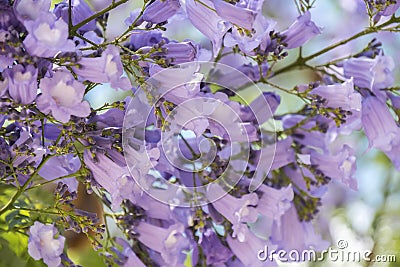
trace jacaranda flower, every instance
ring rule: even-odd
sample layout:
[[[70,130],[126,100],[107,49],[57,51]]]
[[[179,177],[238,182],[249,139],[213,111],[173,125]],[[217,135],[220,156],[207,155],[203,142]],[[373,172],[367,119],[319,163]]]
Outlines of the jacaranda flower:
[[[43,259],[44,263],[51,267],[59,267],[61,263],[61,259],[60,256],[63,252],[65,240],[65,237],[59,235],[56,239],[57,233],[57,229],[52,225],[46,225],[37,221],[30,227],[29,231],[30,237],[29,235],[28,250],[30,256],[36,260]]]
[[[69,72],[63,71],[56,71],[51,78],[46,77],[42,79],[39,86],[42,93],[37,100],[37,105],[40,111],[47,114],[51,112],[54,118],[64,123],[69,121],[71,115],[79,117],[87,117],[90,113],[90,107],[88,102],[83,100],[83,96],[85,91],[85,86],[81,83],[75,80],[73,76]]]
[[[55,14],[49,13],[42,13],[37,20],[27,21],[25,22],[25,26],[29,33],[25,39],[23,43],[27,51],[32,55],[43,57],[51,57],[55,56],[58,52],[70,52],[75,50],[75,46],[72,40],[68,39],[68,24],[61,19],[56,20]]]

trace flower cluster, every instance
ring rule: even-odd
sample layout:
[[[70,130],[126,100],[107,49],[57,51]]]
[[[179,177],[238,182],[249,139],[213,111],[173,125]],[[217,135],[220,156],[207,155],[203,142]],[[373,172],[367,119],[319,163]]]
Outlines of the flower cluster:
[[[301,1],[298,16],[285,28],[263,13],[264,1],[185,0],[165,0],[145,1],[141,9],[133,10],[125,21],[126,29],[117,38],[107,36],[108,13],[128,0],[109,1],[100,9],[83,1],[63,1],[50,10],[51,0],[0,1],[0,147],[0,184],[15,192],[0,210],[0,215],[22,212],[34,215],[27,225],[15,223],[11,230],[29,231],[28,252],[34,260],[41,260],[49,266],[74,265],[67,255],[68,237],[72,232],[84,235],[109,265],[132,266],[276,266],[275,262],[260,262],[256,252],[267,244],[270,248],[289,250],[324,249],[330,244],[314,229],[312,221],[318,213],[322,198],[330,185],[338,182],[357,191],[356,170],[357,148],[340,138],[362,129],[369,142],[369,147],[382,151],[400,172],[400,130],[398,121],[400,102],[398,87],[394,87],[394,59],[384,53],[380,43],[373,39],[362,51],[313,66],[310,61],[357,37],[400,26],[400,18],[395,16],[400,1],[366,1],[365,11],[376,23],[355,36],[306,56],[302,55],[302,46],[324,31],[312,21],[312,8]],[[175,40],[165,35],[173,21],[178,19],[187,21],[209,41],[205,44],[192,40]],[[311,69],[318,79],[287,89],[272,81],[297,67]],[[95,108],[90,97],[99,84],[107,84],[117,91],[123,91],[126,98]],[[277,112],[285,103],[281,93],[295,95],[303,104],[296,112]],[[50,183],[56,192],[50,205],[29,199],[30,191],[48,192]],[[93,195],[101,207],[95,212],[81,203],[79,199]],[[116,238],[107,225],[111,218],[121,233]],[[281,63],[291,54],[300,56],[292,63]],[[265,84],[277,90],[265,92],[256,86]],[[246,88],[253,88],[251,98],[246,95]]]

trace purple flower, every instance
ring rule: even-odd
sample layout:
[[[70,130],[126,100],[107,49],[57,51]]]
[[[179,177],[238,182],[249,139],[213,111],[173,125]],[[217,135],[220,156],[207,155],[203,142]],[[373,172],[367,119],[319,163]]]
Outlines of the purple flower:
[[[14,59],[10,57],[4,55],[0,55],[0,68],[3,69],[4,69],[12,65],[14,61]]]
[[[225,263],[228,259],[232,257],[233,253],[226,247],[222,244],[216,233],[212,230],[208,228],[208,229],[203,232],[200,237],[199,242],[201,246],[206,257],[206,262],[208,266],[216,264],[221,264]]]
[[[39,110],[47,114],[51,112],[54,118],[64,123],[68,122],[71,115],[79,117],[87,117],[90,113],[90,107],[88,102],[82,100],[85,90],[85,86],[74,79],[74,78],[69,72],[63,71],[58,71],[50,78],[46,77],[41,80],[40,87],[42,93],[37,100],[37,105]]]
[[[392,85],[394,81],[393,72],[392,72],[395,66],[392,57],[379,55],[372,59],[367,57],[353,58],[346,60],[343,65],[344,75],[347,79],[353,77],[354,83],[357,86],[361,88],[366,88],[372,90],[379,98],[384,99],[384,93],[379,90],[385,88],[386,88]]]
[[[224,196],[217,200],[212,203],[213,207],[230,222],[232,223],[232,227],[233,231],[232,237],[237,238],[241,243],[247,238],[245,234],[247,227],[247,222],[255,222],[257,219],[258,213],[255,207],[258,202],[258,198],[256,194],[252,193],[244,195],[240,198],[236,198],[229,194],[224,192],[223,188],[217,184],[210,184],[207,191],[207,195],[209,199],[213,199],[217,196]]]
[[[179,104],[186,100],[193,98],[200,90],[200,83],[203,78],[203,74],[199,73],[197,67],[193,64],[189,64],[191,65],[186,65],[179,68],[171,68],[165,69],[157,65],[150,65],[149,72],[151,77],[149,81],[158,91],[156,92],[161,95],[166,94],[163,96],[166,100],[175,104]]]
[[[265,185],[261,185],[257,192],[262,192],[262,195],[259,200],[257,207],[258,212],[263,215],[267,217],[276,221],[279,221],[281,216],[291,207],[291,202],[293,199],[294,195],[292,187],[290,185],[286,187],[280,189],[276,189]]]
[[[305,124],[300,128],[295,129],[292,137],[295,141],[303,145],[307,146],[316,147],[326,151],[328,145],[334,140],[335,136],[330,134],[324,133],[320,131],[316,131],[311,129],[324,127],[328,128],[331,121],[327,118],[321,116],[317,116],[311,119],[308,118],[302,115],[293,114],[285,115],[282,121],[284,129],[289,129],[300,123]]]
[[[31,225],[29,232],[30,234],[28,244],[28,252],[32,258],[36,260],[43,259],[44,263],[51,267],[56,267],[60,266],[61,262],[61,258],[60,257],[63,252],[65,240],[65,237],[61,236],[61,235],[56,238],[57,230],[53,225],[46,225],[36,221],[32,227]]]
[[[125,77],[121,77],[123,74],[123,67],[120,56],[119,49],[115,46],[111,45],[102,53],[101,57],[93,58],[89,58],[85,57],[81,58],[78,62],[78,67],[73,67],[74,72],[83,78],[83,79],[98,83],[110,83],[111,87],[115,89],[119,88],[123,90],[130,90],[132,87],[129,79]]]
[[[393,117],[385,103],[376,97],[372,96],[367,96],[362,103],[362,114],[361,119],[365,134],[367,137],[369,142],[369,146],[377,148],[383,151],[390,159],[397,170],[400,170],[400,157],[399,153],[400,149],[400,131]],[[391,99],[393,105],[397,105],[396,101],[392,96]]]
[[[4,177],[6,174],[8,170],[8,168],[7,164],[4,164],[4,162],[11,162],[11,156],[10,147],[6,141],[2,138],[0,138],[0,160],[1,160],[3,164],[0,165],[0,173],[1,177]],[[3,124],[4,120],[3,118],[1,119],[2,123],[0,124]]]
[[[24,104],[28,104],[32,103],[35,99],[37,95],[37,75],[38,71],[34,66],[30,65],[25,67],[22,65],[16,65],[11,69],[7,69],[4,71],[5,77],[8,81],[8,91],[11,97],[18,103]]]
[[[23,32],[24,30],[22,29],[20,21],[17,19],[14,11],[12,7],[13,6],[10,6],[8,2],[4,1],[3,0],[0,4],[0,9],[2,13],[2,15],[0,19],[0,28],[2,31],[2,35],[6,32],[10,33],[11,31],[15,30]],[[3,38],[7,38],[11,36],[1,36],[2,41],[3,43]],[[11,35],[13,35],[16,37],[19,33],[15,33]],[[2,52],[4,53],[4,49]]]
[[[247,106],[245,106],[242,110],[241,118],[245,121],[251,121],[260,125],[264,123],[272,117],[280,103],[280,96],[274,93],[270,92],[264,92]]]
[[[15,142],[11,147],[11,151],[13,158],[12,162],[14,167],[18,168],[22,168],[27,166],[28,164],[34,167],[36,167],[46,153],[46,149],[41,146],[40,141],[37,137],[31,134],[28,130],[24,128],[19,128],[19,134],[18,138]],[[18,153],[16,152],[20,150],[25,151],[28,149],[33,152],[32,154]],[[20,174],[18,178],[24,178],[22,174],[18,173]]]
[[[172,207],[158,200],[157,200],[145,193],[140,189],[139,190],[138,190],[140,193],[135,196],[135,202],[133,203],[140,205],[140,207],[144,209],[148,218],[159,219],[168,221],[173,222],[178,222],[176,217],[172,211]],[[178,209],[177,206],[174,210]],[[187,219],[189,218],[184,218]]]
[[[90,2],[95,12],[96,11],[100,11],[106,8],[111,5],[113,0],[91,0]]]
[[[117,237],[116,239],[116,243],[123,247],[123,254],[127,257],[128,257],[127,261],[125,262],[123,266],[126,267],[133,267],[131,266],[140,267],[146,267],[133,251],[130,246],[128,242],[121,238]]]
[[[233,28],[231,33],[227,33],[224,39],[224,45],[228,47],[232,47],[238,45],[241,51],[247,54],[253,55],[254,54],[253,50],[260,46],[261,50],[265,50],[270,40],[269,34],[273,29],[276,24],[274,20],[267,19],[261,14],[257,15],[253,24],[253,31],[250,37],[245,34],[242,34],[237,28]]]
[[[238,90],[246,85],[250,83],[250,81],[257,82],[259,81],[261,76],[265,77],[269,68],[268,63],[263,63],[261,67],[261,73],[258,65],[246,64],[239,67],[235,70],[227,73],[223,75],[220,75],[220,77],[216,77],[216,82],[220,85],[231,90]],[[246,75],[249,79],[245,79],[242,75],[237,75],[237,69],[241,72]],[[245,108],[246,112],[251,110],[249,108]]]
[[[312,94],[316,94],[320,96],[326,100],[325,106],[333,108],[341,108],[345,110],[354,110],[361,111],[361,95],[354,90],[353,80],[348,80],[341,84],[333,84],[331,85],[319,86],[310,92]]]
[[[180,8],[180,4],[179,0],[156,0],[147,6],[144,12],[142,17],[144,21],[146,21],[157,24],[166,21],[176,13]]]
[[[321,154],[313,150],[310,155],[311,164],[316,165],[318,170],[322,171],[327,177],[338,179],[342,181],[342,183],[354,190],[357,190],[357,181],[354,177],[356,169],[356,158],[353,149],[347,145],[344,145],[338,153],[334,155],[325,154]]]
[[[46,139],[53,140],[53,141],[57,140],[58,136],[60,135],[61,131],[59,128],[59,125],[55,124],[47,123],[44,126],[43,131],[44,129],[44,135]]]
[[[298,186],[294,190],[295,192],[298,188],[307,192],[309,196],[321,198],[326,192],[328,188],[327,186],[321,186],[311,184],[307,184],[304,177],[309,177],[312,181],[316,181],[315,175],[306,167],[297,165],[295,168],[292,166],[285,166],[283,169],[284,173]],[[310,156],[305,154],[297,154],[300,161],[307,165],[311,164],[310,160]]]
[[[271,244],[269,240],[263,240],[257,237],[254,233],[249,230],[247,226],[242,230],[246,237],[246,241],[242,241],[237,238],[233,238],[229,236],[227,237],[227,241],[230,248],[237,258],[241,261],[242,265],[238,266],[251,267],[258,267],[273,266],[277,266],[276,262],[272,261],[268,261],[264,262],[260,261],[257,257],[257,252],[262,249],[266,246],[271,250],[275,250],[276,246]]]
[[[97,153],[94,159],[89,151],[85,150],[84,155],[84,160],[87,167],[92,171],[95,181],[111,194],[112,209],[117,209],[124,199],[128,199],[135,204],[135,193],[137,189],[135,182],[130,175],[123,156],[118,152],[114,150],[107,150],[107,154],[101,153]]]
[[[143,22],[143,18],[141,17],[139,17],[141,13],[141,9],[135,9],[130,13],[129,17],[127,17],[124,21],[125,25],[129,26],[128,27],[132,25],[134,26],[138,26],[142,24]],[[135,23],[135,25],[132,24]],[[139,32],[141,32],[140,30]],[[146,33],[145,31],[144,33]]]
[[[139,234],[138,240],[149,248],[155,251],[160,253],[163,260],[169,266],[184,266],[184,262],[186,258],[186,252],[191,250],[191,244],[184,230],[184,225],[179,223],[173,224],[167,228],[159,227],[145,222],[141,222],[135,227],[135,231]]]
[[[157,31],[147,31],[145,32],[141,31],[139,32],[134,32],[131,36],[130,41],[130,45],[134,46],[133,47],[133,50],[137,50],[141,48],[142,47],[152,46],[158,44],[163,40],[165,41],[165,38],[162,37],[162,33]]]
[[[390,16],[394,14],[400,6],[400,1],[397,0],[394,4],[390,4],[389,6],[385,7],[385,9],[383,11],[379,12],[379,15],[384,16]]]
[[[42,13],[37,20],[25,21],[25,26],[29,33],[25,39],[23,43],[27,51],[32,55],[43,57],[51,57],[55,56],[58,52],[70,52],[75,50],[75,46],[72,40],[68,40],[68,26],[62,19],[56,20],[56,17],[51,13]]]
[[[74,39],[73,39],[76,45],[76,48],[80,50],[77,52],[83,56],[87,56],[93,53],[93,51],[86,49],[84,49],[92,46],[92,44],[75,36]],[[95,44],[99,44],[103,43],[104,39],[105,38],[100,37],[93,31],[87,31],[82,34],[84,38],[90,41]]]
[[[299,16],[293,24],[286,30],[281,34],[286,37],[283,41],[287,44],[287,48],[290,49],[295,48],[301,46],[316,35],[321,33],[321,28],[317,27],[314,22],[311,21],[311,13],[308,11],[303,14],[304,15]]]
[[[257,162],[257,166],[255,168],[255,173],[249,188],[252,192],[259,187],[265,179],[270,171],[280,168],[286,165],[295,161],[295,156],[294,151],[291,146],[293,142],[292,137],[287,138],[279,141],[274,145],[269,145],[263,148],[257,152],[255,162]]]
[[[76,173],[80,169],[81,165],[80,161],[78,157],[73,157],[72,153],[67,155],[51,157],[43,166],[39,171],[39,175],[48,181],[56,179],[65,176]],[[74,177],[66,178],[59,180],[68,186],[70,192],[77,191],[78,187],[78,182]],[[59,183],[58,179],[55,183]]]
[[[121,128],[122,127],[125,113],[124,111],[118,108],[112,108],[103,113],[95,116],[90,119],[89,118],[89,123],[96,123],[96,124],[98,128],[117,127]]]
[[[197,2],[194,0],[187,0],[186,3],[186,9],[188,17],[192,24],[212,42],[214,56],[217,55],[222,43],[222,39],[225,34],[231,26],[225,21],[215,12],[208,8],[215,8],[213,2],[206,0],[202,1],[202,3]],[[204,6],[205,3],[208,7]]]
[[[45,13],[48,13],[49,10],[51,5],[51,0],[16,0],[14,3],[14,10],[16,15],[18,19],[22,22],[29,20],[36,20]]]
[[[325,249],[329,244],[329,242],[323,240],[319,234],[315,233],[314,228],[311,222],[303,222],[299,221],[295,207],[293,205],[281,218],[281,224],[274,224],[274,229],[272,233],[272,241],[274,244],[278,244],[279,248],[287,251],[295,249],[300,252],[307,249],[314,249],[318,251]]]
[[[283,214],[291,207],[294,194],[293,190],[290,184],[287,188],[276,189],[262,184],[257,191],[260,196],[261,193],[257,207],[257,210],[259,214],[257,221],[253,223],[249,223],[249,226],[252,232],[258,237],[267,240],[271,237],[273,229],[274,224],[280,225]]]
[[[232,4],[222,0],[215,0],[214,3],[217,14],[222,18],[240,27],[250,30],[252,29],[255,18],[257,14],[255,11],[235,5]]]
[[[179,64],[194,61],[196,57],[197,52],[197,48],[196,47],[192,42],[188,41],[186,42],[182,42],[178,43],[172,42],[166,44],[161,47],[164,49],[166,49],[165,53],[161,53],[161,55],[164,54],[167,59],[171,59],[172,60],[172,64]]]
[[[94,14],[94,13],[91,9],[86,3],[85,1],[79,0],[77,1],[72,1],[71,9],[72,11],[72,24],[75,25],[83,21]],[[68,1],[65,2],[62,2],[56,5],[56,6],[53,11],[58,18],[60,17],[67,23],[68,23],[69,19],[68,9],[69,11]],[[95,20],[91,20],[80,28],[79,30],[84,31],[94,31],[96,28],[96,22]]]
[[[391,101],[392,105],[394,108],[395,109],[400,109],[400,96],[396,95],[392,93],[388,93],[388,96]]]
[[[362,105],[362,122],[365,133],[369,141],[370,147],[374,147],[386,152],[386,151],[390,151],[396,146],[400,144],[400,133],[399,128],[396,123],[386,104],[376,97],[372,96],[368,96],[363,100]]]
[[[260,12],[262,8],[264,1],[265,0],[244,0],[240,1],[237,1],[239,2],[235,5],[245,8],[258,12]]]

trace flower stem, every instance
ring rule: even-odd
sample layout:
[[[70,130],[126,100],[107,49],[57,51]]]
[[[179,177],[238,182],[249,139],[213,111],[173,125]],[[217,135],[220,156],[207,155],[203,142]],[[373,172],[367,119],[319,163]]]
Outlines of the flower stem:
[[[299,56],[296,61],[274,72],[274,76],[276,76],[285,72],[295,69],[295,68],[305,66],[305,63],[315,58],[332,50],[349,42],[365,35],[366,35],[377,32],[385,27],[391,25],[389,24],[395,23],[400,21],[400,17],[398,18],[393,16],[390,20],[375,27],[370,27],[350,37],[340,41],[325,48],[310,55],[306,57]]]
[[[111,5],[104,9],[96,13],[82,21],[70,28],[70,35],[74,35],[78,29],[85,25],[86,24],[91,21],[117,7],[129,1],[130,0],[121,0],[117,2],[113,2]]]
[[[27,187],[32,181],[41,168],[51,157],[51,155],[48,155],[44,157],[40,163],[37,168],[27,181],[22,185],[8,202],[7,204],[0,209],[0,215],[1,215],[11,208],[12,208],[14,203],[18,198],[25,190]]]

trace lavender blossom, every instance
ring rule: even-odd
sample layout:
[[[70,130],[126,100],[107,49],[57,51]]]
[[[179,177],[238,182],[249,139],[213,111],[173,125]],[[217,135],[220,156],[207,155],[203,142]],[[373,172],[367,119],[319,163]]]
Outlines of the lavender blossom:
[[[74,77],[68,72],[62,71],[58,71],[50,78],[46,77],[41,80],[40,87],[42,93],[37,100],[37,105],[39,110],[47,114],[51,112],[54,118],[64,123],[69,121],[71,115],[79,117],[87,117],[90,113],[90,108],[89,103],[83,100],[83,96],[85,91],[85,86],[74,79]]]
[[[0,160],[3,162],[10,162],[11,160],[11,155],[10,148],[6,141],[2,138],[0,138]],[[1,164],[0,167],[0,173],[1,177],[4,177],[6,174],[8,167],[6,164]]]
[[[258,65],[246,64],[239,67],[235,70],[227,73],[216,78],[218,84],[222,85],[226,88],[228,88],[232,91],[237,90],[248,85],[250,81],[242,76],[237,74],[237,70],[238,70],[247,76],[250,80],[254,82],[258,82],[261,77],[265,77],[269,68],[268,62],[261,65],[261,74],[260,69]],[[245,108],[246,112],[250,112],[250,108]]]
[[[48,151],[42,146],[40,141],[37,136],[30,133],[28,129],[24,128],[19,128],[18,131],[19,131],[18,138],[12,145],[10,151],[13,158],[12,163],[15,168],[21,170],[25,167],[29,166],[34,168],[38,166],[43,157]],[[25,183],[28,177],[26,173],[17,170],[19,184]],[[21,151],[23,153],[17,153]]]
[[[179,64],[193,61],[196,57],[197,51],[195,44],[192,42],[188,41],[186,42],[182,42],[178,43],[172,42],[166,44],[161,47],[165,49],[166,49],[165,53],[165,57],[172,60],[172,64]],[[164,54],[164,53],[161,53],[161,55]]]
[[[292,187],[288,186],[280,189],[276,189],[265,185],[261,185],[257,192],[263,193],[259,200],[257,207],[258,212],[263,215],[278,222],[278,225],[281,216],[290,208],[294,195]]]
[[[357,86],[361,88],[366,88],[372,90],[377,96],[383,100],[385,98],[384,94],[380,89],[386,88],[392,85],[394,81],[393,72],[392,72],[395,66],[392,57],[379,55],[372,59],[367,57],[353,58],[346,60],[343,65],[344,72],[344,76],[348,78],[353,77],[354,83]]]
[[[32,103],[35,99],[37,94],[37,75],[38,71],[34,66],[30,65],[25,67],[22,65],[15,65],[12,69],[8,69],[4,71],[5,77],[8,81],[8,91],[11,97],[18,103],[24,104],[28,104]]]
[[[381,11],[380,10],[379,15],[384,16],[390,16],[394,15],[397,10],[399,9],[400,5],[400,1],[397,0],[395,3],[391,4],[388,6],[384,8],[385,9]]]
[[[118,108],[112,108],[103,113],[95,116],[90,119],[89,118],[89,123],[96,123],[96,124],[98,128],[116,127],[122,127],[125,113],[124,111]]]
[[[44,263],[51,267],[56,267],[60,266],[61,262],[61,258],[60,257],[63,252],[65,240],[65,237],[61,236],[61,234],[58,238],[54,238],[57,233],[57,229],[52,225],[46,225],[37,221],[29,228],[30,235],[28,243],[28,252],[32,258],[36,260],[43,259]]]
[[[130,45],[134,48],[132,49],[136,51],[142,47],[152,46],[158,44],[162,41],[166,41],[166,38],[162,37],[162,33],[158,31],[147,31],[145,32],[141,31],[139,32],[134,32],[131,36],[130,41]]]
[[[245,106],[242,110],[241,118],[245,121],[249,121],[254,122],[261,125],[271,118],[277,109],[280,103],[280,96],[274,93],[270,92],[264,92],[247,106]],[[259,117],[256,118],[256,113]],[[267,103],[269,107],[266,106],[266,102]],[[260,116],[261,114],[265,116]]]
[[[226,262],[230,258],[234,255],[228,248],[223,245],[215,232],[210,229],[206,229],[201,235],[199,240],[199,244],[200,244],[206,257],[206,264],[209,266],[216,264],[222,264]]]
[[[321,28],[317,27],[314,22],[311,21],[311,13],[308,11],[303,14],[304,15],[299,16],[293,24],[286,30],[281,34],[286,37],[284,41],[287,45],[287,49],[292,49],[303,45],[309,40],[315,36],[321,33]]]
[[[258,202],[258,198],[256,194],[252,193],[244,195],[240,198],[236,198],[227,193],[224,193],[224,189],[217,184],[211,184],[208,189],[207,196],[211,199],[213,199],[213,196],[224,196],[212,203],[213,207],[229,221],[232,225],[233,232],[232,237],[237,238],[240,242],[244,242],[247,238],[246,233],[247,226],[246,222],[256,222],[258,214],[256,208],[252,206],[256,206]]]
[[[101,83],[110,83],[111,87],[115,89],[130,90],[132,87],[128,78],[126,77],[121,77],[123,74],[123,67],[120,56],[118,48],[110,44],[100,57],[94,58],[82,57],[78,62],[78,66],[73,68],[74,72],[78,75],[84,79],[92,82]]]
[[[184,226],[181,224],[174,224],[166,228],[158,227],[149,223],[141,222],[135,227],[135,231],[139,234],[138,240],[149,248],[155,251],[160,253],[162,258],[166,265],[183,267],[186,256],[185,251],[189,251],[191,248],[191,244],[184,230]]]
[[[241,33],[237,28],[233,28],[231,34],[229,31],[226,35],[224,39],[224,45],[227,47],[233,47],[236,45],[238,45],[241,51],[247,54],[251,55],[255,54],[254,49],[260,46],[262,50],[265,50],[268,45],[270,41],[269,33],[272,31],[276,24],[276,22],[272,20],[266,18],[261,14],[257,15],[253,24],[253,31],[250,36]]]
[[[97,153],[94,159],[89,151],[85,150],[84,155],[84,160],[87,167],[92,171],[95,181],[111,194],[112,209],[117,209],[124,199],[129,199],[133,203],[135,203],[135,182],[130,175],[124,159],[122,155],[116,151],[110,149],[107,154]],[[109,178],[113,176],[113,180]]]
[[[257,207],[257,210],[259,214],[257,221],[253,223],[249,223],[250,230],[258,237],[267,240],[271,237],[273,229],[274,224],[280,225],[281,221],[281,218],[291,206],[294,195],[292,187],[289,185],[288,187],[277,189],[262,184],[257,191],[260,196],[261,193]]]
[[[356,158],[353,149],[347,145],[344,145],[338,153],[334,155],[321,154],[315,151],[311,151],[311,164],[317,166],[317,169],[323,172],[327,177],[338,179],[342,181],[342,183],[354,190],[357,190],[357,181],[354,177],[356,169]]]
[[[311,129],[322,129],[326,130],[331,122],[329,119],[321,116],[317,116],[308,120],[306,116],[294,114],[284,116],[282,120],[284,130],[285,129],[289,129],[293,127],[299,123],[303,123],[302,127],[295,129],[292,135],[293,140],[305,146],[315,147],[320,149],[324,151],[328,151],[328,145],[336,138],[336,134],[329,134],[316,130]]]
[[[128,17],[124,20],[125,26],[126,24],[129,28],[132,24],[134,26],[138,26],[142,24],[143,23],[143,19],[141,15],[141,9],[135,9],[130,13],[129,17]]]
[[[142,18],[145,22],[146,21],[157,24],[161,23],[166,21],[176,13],[180,8],[180,4],[179,0],[156,0],[147,6],[143,14]]]
[[[254,167],[255,171],[249,190],[253,191],[259,187],[265,179],[270,171],[273,170],[278,169],[286,165],[295,161],[295,154],[293,149],[291,146],[294,140],[290,137],[283,140],[279,140],[275,145],[268,145],[260,150],[255,154],[255,162],[258,164]]]
[[[310,92],[312,94],[316,94],[320,96],[326,100],[325,106],[333,108],[341,108],[345,110],[352,110],[361,111],[361,95],[354,90],[354,85],[352,80],[348,80],[341,84],[336,84],[321,86],[319,86]]]
[[[313,225],[309,222],[303,222],[299,221],[295,207],[293,206],[281,217],[281,225],[275,224],[272,236],[272,242],[278,245],[279,248],[287,251],[295,249],[300,252],[307,249],[314,249],[318,251],[326,249],[329,244],[330,243],[322,239],[320,235],[315,232]]]
[[[247,226],[243,228],[243,233],[246,237],[246,241],[242,241],[237,238],[233,238],[229,236],[227,238],[227,242],[230,248],[236,257],[240,260],[242,264],[238,266],[253,267],[263,267],[267,266],[272,267],[278,266],[275,261],[268,261],[264,262],[260,261],[257,257],[257,252],[265,248],[266,245],[270,250],[275,250],[278,246],[271,244],[270,240],[264,240],[257,237],[254,233],[249,230]],[[248,255],[255,255],[252,257]]]
[[[186,100],[190,99],[197,94],[200,90],[200,83],[203,78],[203,74],[199,73],[197,67],[194,65],[187,65],[177,68],[172,68],[164,69],[157,65],[151,65],[149,69],[150,77],[151,77],[150,82],[160,95],[164,95],[165,99],[175,104],[179,104]]]
[[[14,8],[15,13],[18,19],[23,22],[29,20],[36,20],[41,16],[46,13],[48,13],[51,5],[51,1],[49,0],[16,0],[13,6]]]
[[[71,52],[75,50],[75,46],[72,40],[68,40],[68,26],[62,19],[56,20],[56,18],[53,14],[49,13],[42,13],[37,20],[27,21],[24,24],[29,33],[25,39],[23,43],[27,51],[32,55],[43,57],[51,57],[55,56],[58,52]]]
[[[366,135],[369,141],[370,147],[374,147],[386,152],[386,151],[390,151],[396,146],[400,144],[400,131],[395,121],[386,104],[376,97],[372,96],[368,96],[363,100],[362,105],[362,122],[364,129]]]
[[[51,157],[43,166],[39,171],[38,174],[45,179],[50,181],[61,177],[76,173],[80,169],[81,165],[80,161],[78,157],[74,157],[70,154],[67,155]],[[68,186],[70,192],[76,192],[78,188],[78,181],[73,177],[68,177],[54,182],[57,183],[60,181]]]
[[[116,237],[116,243],[123,247],[123,254],[127,257],[128,257],[127,261],[125,262],[123,266],[126,267],[136,266],[139,267],[146,267],[133,251],[130,246],[128,242],[123,239],[118,237],[117,239]]]
[[[252,29],[255,18],[257,14],[255,11],[232,4],[222,0],[215,0],[214,3],[217,14],[222,18],[227,21],[231,22],[231,23],[248,30]]]
[[[76,25],[94,14],[92,10],[85,1],[81,0],[76,1],[72,1],[71,9],[72,13],[72,25]],[[67,24],[69,20],[69,10],[68,1],[57,4],[53,11],[58,18],[62,18]],[[96,29],[96,20],[92,20],[78,29],[81,31],[92,31]]]
[[[231,26],[213,11],[207,7],[215,8],[213,2],[206,0],[202,1],[202,4],[197,2],[193,0],[187,0],[186,3],[186,9],[188,17],[192,24],[212,42],[214,56],[217,55],[222,43],[222,39],[225,34]],[[207,5],[208,7],[204,6],[203,4]]]

